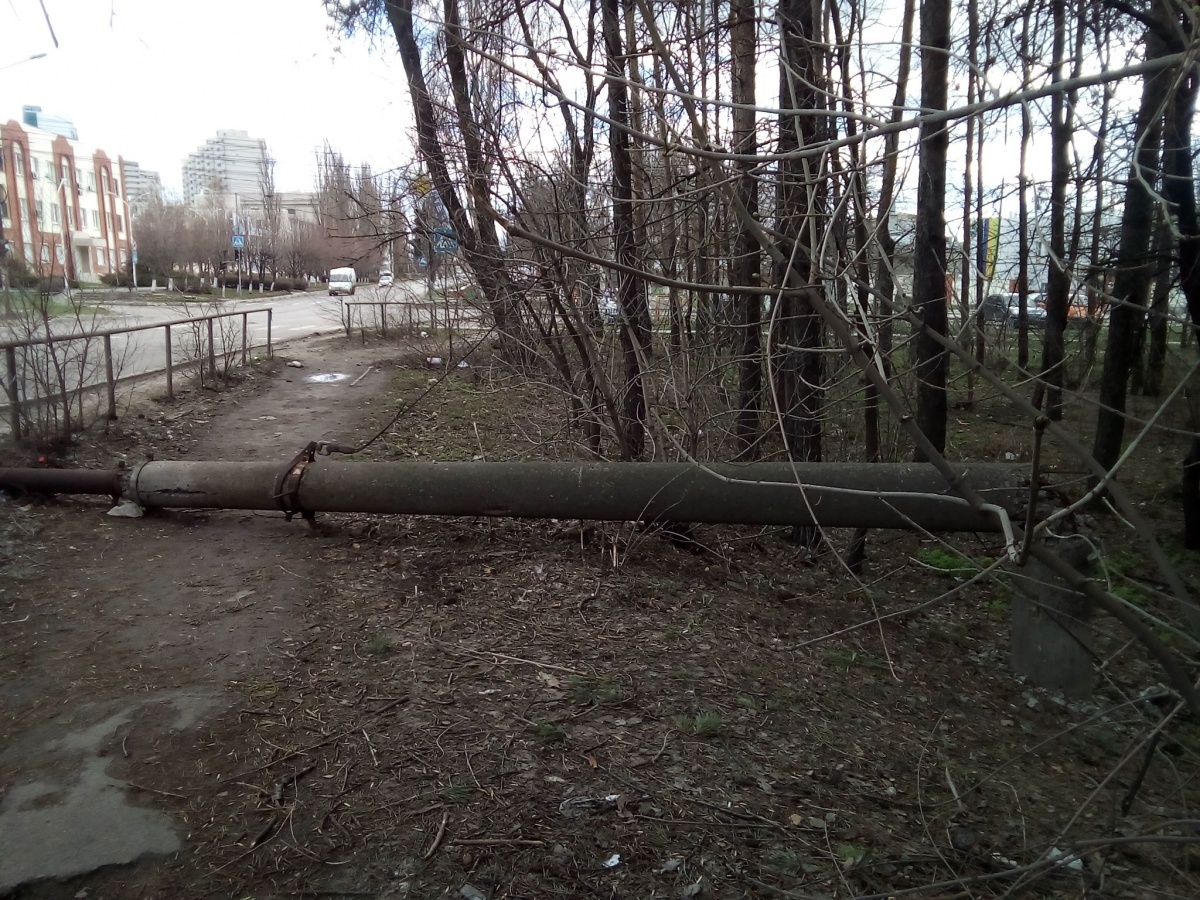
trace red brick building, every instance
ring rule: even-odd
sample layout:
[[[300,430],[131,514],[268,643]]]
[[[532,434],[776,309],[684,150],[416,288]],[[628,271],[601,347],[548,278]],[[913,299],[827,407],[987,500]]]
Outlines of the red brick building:
[[[127,270],[133,250],[121,158],[111,159],[103,150],[85,151],[76,141],[11,120],[0,126],[0,219],[9,247],[9,258],[21,259],[31,271],[43,276],[65,276],[85,282],[98,280],[101,275]]]

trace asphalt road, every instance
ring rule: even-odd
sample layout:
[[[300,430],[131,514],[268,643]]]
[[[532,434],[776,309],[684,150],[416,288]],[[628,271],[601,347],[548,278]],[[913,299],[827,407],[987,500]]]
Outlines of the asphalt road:
[[[240,356],[244,315],[247,347],[260,348],[267,344],[268,316],[263,310],[271,309],[271,342],[276,349],[289,341],[319,333],[334,333],[342,329],[342,300],[323,292],[316,291],[272,297],[248,296],[242,299],[210,300],[182,303],[145,298],[130,302],[104,303],[97,312],[89,313],[82,322],[69,315],[51,321],[51,330],[57,335],[82,331],[91,332],[150,326],[146,329],[111,336],[114,375],[119,379],[160,371],[166,368],[166,330],[153,325],[218,313],[235,314],[213,322],[218,354],[228,353],[235,364]],[[102,339],[56,343],[56,357],[49,366],[43,352],[40,372],[17,351],[24,397],[46,396],[57,381],[56,367],[62,369],[68,386],[101,384],[107,379]],[[171,326],[172,362],[177,366],[207,355],[207,326],[202,323]],[[382,292],[376,285],[359,285],[354,300],[401,299],[412,286],[402,284]],[[0,323],[0,340],[21,340],[28,331],[10,323]],[[0,405],[7,399],[0,394]]]
[[[166,323],[220,313],[213,326],[218,371],[239,364],[243,342],[250,351],[258,351],[267,344],[269,308],[271,343],[277,349],[298,338],[341,332],[348,321],[353,330],[377,331],[385,308],[389,327],[441,328],[447,312],[444,303],[430,304],[425,282],[414,279],[384,289],[372,284],[358,284],[354,297],[331,297],[323,290],[267,298],[249,295],[241,299],[214,299],[184,303],[149,297],[145,291],[130,303],[118,297],[114,303],[98,299],[85,301],[85,309],[92,303],[102,304],[81,321],[67,315],[51,321],[54,334],[93,333],[122,329],[139,329],[111,335],[112,367],[117,381],[166,370]],[[18,377],[25,399],[57,395],[60,379],[71,389],[103,385],[107,378],[103,338],[56,343],[52,360],[44,352],[17,351]],[[205,322],[170,325],[171,362],[177,368],[208,358],[208,326]],[[459,328],[479,321],[473,312],[452,303],[450,311]],[[10,323],[0,323],[0,340],[21,340],[28,332]],[[194,364],[177,371],[180,377],[195,373]],[[100,402],[102,393],[88,392]],[[0,407],[8,399],[0,393]]]

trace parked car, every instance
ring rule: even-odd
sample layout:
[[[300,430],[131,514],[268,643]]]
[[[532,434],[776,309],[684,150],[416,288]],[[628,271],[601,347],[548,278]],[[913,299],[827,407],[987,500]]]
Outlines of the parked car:
[[[614,325],[620,321],[620,309],[618,304],[612,294],[606,291],[600,298],[599,305],[599,311],[604,322],[609,325]]]
[[[985,299],[982,307],[984,322],[1008,326],[1016,324],[1019,317],[1020,299],[1017,293],[988,295]],[[1026,309],[1027,321],[1032,324],[1042,324],[1047,318],[1043,295],[1039,293],[1029,293],[1026,299]]]
[[[384,272],[380,274],[378,282],[379,287],[384,288],[390,288],[393,284],[393,275],[389,272]]]
[[[351,267],[343,267],[330,269],[328,285],[330,297],[345,293],[354,296],[356,283],[356,271]]]

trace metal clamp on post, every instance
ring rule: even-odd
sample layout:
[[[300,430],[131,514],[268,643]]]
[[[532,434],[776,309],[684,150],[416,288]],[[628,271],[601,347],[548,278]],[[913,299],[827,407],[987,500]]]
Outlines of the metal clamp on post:
[[[315,453],[319,455],[329,456],[335,453],[342,454],[353,454],[357,452],[356,448],[351,446],[331,441],[324,440],[310,443],[309,447],[315,448]]]
[[[273,496],[279,509],[285,513],[285,518],[288,522],[299,512],[311,525],[315,517],[313,512],[304,510],[301,506],[299,498],[299,489],[306,468],[314,460],[319,442],[312,441],[292,461],[276,480],[274,487]]]

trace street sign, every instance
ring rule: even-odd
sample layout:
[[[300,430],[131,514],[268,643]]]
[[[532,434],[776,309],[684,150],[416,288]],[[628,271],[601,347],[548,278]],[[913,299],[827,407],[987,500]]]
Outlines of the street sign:
[[[453,230],[449,228],[439,228],[434,230],[432,238],[433,249],[438,253],[447,254],[451,254],[456,252],[458,248],[458,243]]]
[[[235,249],[245,249],[245,236],[243,235],[236,234],[232,236],[232,247]]]
[[[138,252],[135,248],[132,252],[132,263],[136,266],[138,262]]]

